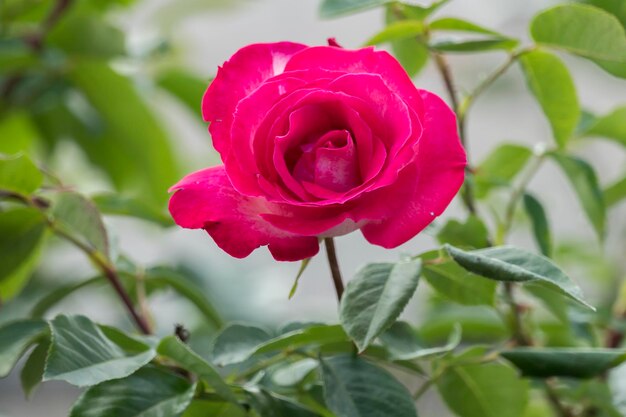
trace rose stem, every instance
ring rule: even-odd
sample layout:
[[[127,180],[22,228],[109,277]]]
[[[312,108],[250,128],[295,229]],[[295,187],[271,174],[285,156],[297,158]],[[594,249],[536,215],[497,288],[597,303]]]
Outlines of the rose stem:
[[[324,238],[324,241],[328,260],[333,281],[338,300],[340,301],[342,297],[344,290],[344,286],[338,262],[333,238],[332,237],[328,238]]]

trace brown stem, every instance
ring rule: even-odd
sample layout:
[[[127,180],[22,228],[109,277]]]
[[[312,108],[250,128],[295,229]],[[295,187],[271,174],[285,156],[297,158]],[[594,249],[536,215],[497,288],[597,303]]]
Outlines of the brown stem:
[[[545,391],[546,397],[557,414],[561,417],[575,417],[576,415],[573,410],[562,403],[556,390],[553,380],[545,380]]]
[[[340,301],[342,297],[344,290],[344,286],[338,262],[333,237],[329,238],[325,238],[324,240],[327,256],[332,277],[334,285],[338,300]]]
[[[444,56],[438,52],[433,54],[435,63],[442,77],[454,111],[457,116],[457,121],[460,140],[465,150],[469,161],[469,152],[466,137],[466,133],[465,118],[460,108],[460,104],[457,92],[450,68]],[[476,215],[477,213],[475,201],[474,201],[472,181],[465,181],[461,196],[465,206],[470,214]],[[467,171],[471,173],[472,169],[468,162]]]

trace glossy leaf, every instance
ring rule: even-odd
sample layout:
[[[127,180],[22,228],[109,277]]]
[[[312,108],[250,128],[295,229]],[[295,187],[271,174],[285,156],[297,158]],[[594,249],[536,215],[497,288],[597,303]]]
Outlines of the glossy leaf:
[[[339,417],[416,417],[417,413],[411,397],[407,389],[386,371],[375,366],[357,357],[347,355],[321,360],[321,366],[325,401],[329,409]]]
[[[425,26],[421,21],[411,20],[401,20],[390,24],[367,41],[365,45],[376,45],[388,42],[407,39],[415,37],[424,33]]]
[[[497,283],[470,272],[462,268],[454,262],[448,260],[440,263],[426,264],[423,269],[423,276],[430,286],[436,290],[439,294],[445,298],[464,305],[494,305]]]
[[[451,53],[456,52],[460,53],[477,52],[496,50],[512,50],[518,45],[519,41],[510,38],[494,37],[495,38],[472,40],[448,41],[437,41],[430,44],[431,48],[437,51]]]
[[[130,80],[118,74],[107,65],[97,60],[77,60],[71,67],[68,77],[82,93],[102,122],[104,131],[98,136],[83,133],[86,137],[79,142],[91,159],[106,171],[120,189],[141,193],[142,197],[152,202],[163,203],[168,197],[167,190],[178,178],[177,166],[170,142],[153,114],[136,91]]]
[[[36,346],[30,354],[23,367],[20,376],[21,385],[27,399],[31,396],[36,387],[40,384],[42,380],[49,347],[50,345],[49,341],[44,341]]]
[[[552,239],[547,216],[542,204],[531,194],[525,192],[523,199],[523,203],[525,211],[531,222],[532,229],[535,240],[542,254],[547,257],[551,257],[552,253]]]
[[[20,320],[5,324],[0,327],[0,378],[6,377],[11,371],[17,362],[29,347],[47,335],[48,328],[45,322],[41,320]]]
[[[174,223],[170,216],[167,215],[155,207],[138,198],[111,193],[93,195],[92,200],[100,212],[104,214],[112,215],[129,216],[141,219],[167,227],[172,226]]]
[[[55,219],[67,231],[73,236],[78,238],[91,247],[107,257],[109,256],[109,247],[108,238],[102,218],[95,205],[89,200],[80,194],[72,192],[62,192],[59,196],[53,207],[52,212]]]
[[[563,171],[570,182],[588,218],[600,240],[603,240],[605,235],[606,219],[606,210],[602,192],[597,179],[594,169],[585,161],[576,157],[559,153],[551,153],[550,156],[556,161]]]
[[[461,341],[461,327],[456,325],[453,331],[450,335],[445,345],[441,346],[429,347],[420,342],[411,327],[405,322],[395,322],[386,332],[381,335],[381,339],[390,351],[392,360],[414,360],[447,353],[455,349]]]
[[[29,208],[18,208],[0,212],[0,300],[8,300],[17,295],[27,282],[36,265],[45,236],[46,227],[42,215],[37,210]]]
[[[626,60],[626,33],[617,18],[601,9],[592,6],[577,4],[567,4],[551,8],[537,15],[531,23],[531,32],[533,39],[537,42],[588,58],[593,59],[621,62]]]
[[[156,367],[150,366],[143,368],[126,378],[104,382],[85,391],[71,409],[70,417],[179,417],[190,404],[196,387],[183,378]]]
[[[250,357],[256,350],[258,346],[271,339],[271,335],[265,330],[259,327],[250,326],[241,324],[230,324],[222,329],[216,336],[212,344],[212,362],[219,366],[223,366],[242,362]]]
[[[515,370],[505,365],[497,363],[458,365],[447,368],[437,383],[438,390],[448,407],[460,417],[521,417],[528,401],[529,391],[529,386],[527,382],[519,378]]]
[[[452,31],[468,32],[489,35],[503,36],[497,32],[492,30],[462,19],[451,17],[445,17],[433,21],[428,24],[428,28],[431,30]]]
[[[262,389],[258,390],[249,388],[247,393],[253,408],[263,417],[319,417],[318,414],[290,398],[281,396]]]
[[[587,136],[597,136],[606,138],[611,140],[622,146],[626,147],[626,105],[615,109],[607,115],[597,118],[593,122],[584,133]]]
[[[35,304],[30,313],[31,317],[43,317],[49,310],[68,296],[81,289],[88,286],[107,283],[106,282],[103,276],[98,276],[93,278],[61,286],[48,292]]]
[[[341,325],[315,325],[305,328],[291,331],[269,340],[258,345],[254,351],[254,353],[258,354],[274,352],[280,350],[291,350],[303,347],[309,345],[319,345],[323,344],[347,341],[348,337]]]
[[[566,66],[556,55],[542,50],[535,50],[521,55],[520,60],[529,88],[539,103],[551,126],[555,141],[560,148],[565,147],[577,126],[581,112],[574,82]]]
[[[618,18],[623,26],[626,27],[626,4],[621,0],[583,0],[583,2],[600,8],[612,14]]]
[[[320,16],[323,18],[331,18],[358,12],[383,5],[389,2],[391,0],[323,0],[320,7]]]
[[[348,283],[340,305],[340,320],[343,327],[356,344],[360,351],[365,350],[370,343],[396,320],[416,290],[421,270],[421,260],[415,261],[402,261],[396,264],[386,263],[370,264],[359,271],[353,280]]]
[[[554,376],[578,378],[591,378],[602,374],[626,360],[626,352],[617,349],[569,348],[541,348],[537,347],[527,348],[519,348],[503,351],[499,354],[518,368],[524,375],[539,378],[545,378]]]
[[[308,376],[311,372],[319,367],[319,363],[317,360],[310,358],[306,358],[281,367],[272,374],[272,381],[278,385],[287,387],[297,385]]]
[[[196,399],[192,401],[188,408],[185,411],[182,417],[247,417],[250,415],[231,403],[210,401]]]
[[[605,202],[607,207],[610,207],[620,202],[626,198],[626,177],[622,178],[622,179],[615,182],[609,186],[604,190],[604,196]]]
[[[441,244],[448,243],[454,246],[466,247],[478,249],[490,246],[489,243],[488,230],[482,221],[476,216],[471,215],[462,223],[454,219],[449,220],[441,229],[437,234],[437,239]]]
[[[168,336],[161,341],[157,349],[158,353],[174,361],[187,370],[194,373],[211,387],[223,398],[235,404],[238,404],[237,398],[212,365],[207,362],[174,336]]]
[[[425,38],[416,36],[415,37],[392,41],[391,46],[393,54],[398,60],[410,76],[413,77],[419,73],[424,67],[428,61],[429,53]],[[386,22],[388,26],[408,19],[414,21],[420,21],[428,14],[426,10],[418,7],[414,8],[403,4],[395,3],[390,3],[386,10]],[[409,13],[417,10],[421,12],[417,13]]]
[[[469,271],[497,281],[512,282],[530,282],[544,285],[565,295],[587,307],[593,309],[582,297],[582,291],[568,276],[547,258],[510,246],[503,246],[467,252],[446,244],[446,249],[452,258],[461,266]]]
[[[524,167],[532,155],[532,151],[524,146],[514,144],[504,143],[495,148],[475,169],[475,173],[476,193],[478,198],[486,197],[488,193],[493,187],[508,185],[511,181]]]
[[[29,195],[40,187],[43,181],[43,175],[30,159],[26,155],[10,156],[5,156],[0,154],[0,197],[2,197],[1,191],[7,191],[25,195]]]
[[[126,377],[148,363],[155,355],[154,351],[144,344],[142,351],[127,352],[107,337],[99,327],[84,316],[66,316],[60,315],[50,322],[52,340],[43,380],[62,380],[78,386],[94,385],[105,381]]]

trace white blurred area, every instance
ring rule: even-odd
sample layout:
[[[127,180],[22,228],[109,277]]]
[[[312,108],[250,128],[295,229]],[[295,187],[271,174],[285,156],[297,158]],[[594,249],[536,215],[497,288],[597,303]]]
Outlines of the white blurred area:
[[[250,43],[288,40],[310,44],[324,44],[329,36],[348,48],[358,47],[383,26],[383,14],[380,9],[332,20],[320,20],[317,15],[319,0],[138,0],[137,5],[115,16],[129,33],[129,46],[138,50],[167,36],[179,51],[179,61],[201,75],[212,76],[220,64],[239,48]],[[203,273],[210,296],[228,319],[262,321],[270,325],[296,320],[337,320],[336,300],[323,251],[311,263],[301,280],[297,293],[291,301],[287,297],[300,264],[275,263],[265,248],[258,250],[245,260],[237,260],[220,251],[208,236],[201,231],[173,230],[165,235],[156,228],[127,220],[115,219],[109,221],[121,249],[142,264],[182,263]],[[550,143],[550,129],[538,106],[527,90],[519,68],[514,66],[480,98],[470,113],[468,134],[470,158],[474,163],[481,160],[496,144],[505,141],[529,144]],[[556,241],[574,237],[587,240],[590,247],[598,244],[567,180],[552,164],[547,163],[530,185],[546,205]],[[556,2],[545,0],[453,0],[436,15],[461,17],[527,41],[527,23],[534,13]],[[153,103],[178,145],[179,151],[191,170],[218,163],[219,159],[210,147],[210,138],[206,130],[169,96],[159,93]],[[7,380],[0,380],[0,417],[64,417],[77,392],[61,383],[45,384],[29,403],[22,399],[18,376],[16,372]],[[592,64],[580,59],[564,57],[570,66],[578,88],[581,103],[592,112],[603,113],[626,101],[626,83],[613,78]],[[415,254],[433,248],[436,242],[425,232],[396,250],[389,251],[368,244],[358,233],[335,239],[344,277],[349,277],[366,262],[398,259],[401,253]],[[502,51],[484,54],[451,56],[450,63],[461,91],[468,91],[506,58]],[[581,143],[576,150],[597,168],[601,183],[608,184],[625,171],[626,154],[609,142]],[[86,300],[77,297],[64,305],[64,312],[84,312],[97,320],[108,322],[120,319],[124,313],[115,301]],[[153,300],[152,305],[161,332],[168,333],[174,324],[195,316],[191,308],[181,311],[173,295],[163,295]],[[614,254],[625,253],[626,229],[626,203],[610,212],[607,251]],[[75,276],[88,275],[89,267],[78,254],[67,263],[48,261],[47,266],[60,274]],[[415,79],[417,85],[447,97],[438,74],[431,64]],[[418,322],[423,286],[405,313],[406,320]],[[449,216],[465,216],[462,208],[456,201],[438,222]],[[525,246],[534,245],[524,233],[514,236],[513,241]],[[428,412],[430,397],[419,407],[422,415],[446,415]],[[585,277],[571,273],[584,287]]]

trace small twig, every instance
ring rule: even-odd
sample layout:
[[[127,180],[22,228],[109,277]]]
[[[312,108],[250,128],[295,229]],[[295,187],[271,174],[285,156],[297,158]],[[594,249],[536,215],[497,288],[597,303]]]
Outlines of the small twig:
[[[340,301],[342,297],[344,290],[344,286],[338,262],[333,238],[332,237],[328,238],[325,238],[324,241],[325,246],[330,269],[338,301]]]
[[[435,52],[433,55],[435,63],[441,75],[449,95],[453,110],[457,116],[458,131],[460,140],[465,150],[469,161],[469,152],[466,137],[465,119],[459,106],[459,100],[458,95],[452,75],[447,61],[443,55]],[[477,215],[476,205],[474,199],[474,195],[472,181],[465,181],[464,187],[461,195],[463,202],[470,214]],[[466,170],[470,173],[473,171],[469,162]]]
[[[505,282],[504,285],[505,298],[510,307],[512,316],[513,328],[513,338],[516,344],[520,346],[531,346],[533,343],[531,339],[526,334],[523,328],[523,323],[521,315],[521,307],[517,303],[514,297],[514,284],[510,282]]]
[[[545,389],[544,389],[546,396],[556,413],[561,417],[574,417],[577,415],[571,409],[562,403],[556,390],[554,386],[554,381],[548,379],[545,382]]]

